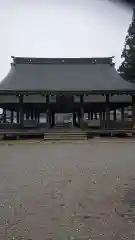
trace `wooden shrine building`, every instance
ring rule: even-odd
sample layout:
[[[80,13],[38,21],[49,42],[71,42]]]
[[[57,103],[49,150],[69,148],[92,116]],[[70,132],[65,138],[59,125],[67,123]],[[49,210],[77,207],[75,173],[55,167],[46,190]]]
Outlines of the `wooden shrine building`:
[[[0,84],[0,106],[3,110],[3,116],[0,125],[0,129],[24,129],[27,121],[31,120],[35,123],[34,127],[38,130],[54,127],[57,123],[55,116],[57,113],[66,114],[70,113],[72,116],[72,124],[79,127],[81,122],[84,118],[84,114],[88,113],[88,118],[91,122],[98,114],[100,123],[100,128],[103,129],[123,128],[124,129],[128,128],[133,129],[135,122],[135,84],[125,81],[117,72],[114,66],[112,57],[106,58],[34,58],[12,57],[12,61],[10,71]],[[132,116],[131,121],[126,121],[124,111],[130,105],[132,109]],[[117,121],[117,110],[121,111],[121,119]],[[40,122],[41,116],[46,116],[46,122],[42,123]],[[7,110],[9,114],[10,121],[7,122]]]

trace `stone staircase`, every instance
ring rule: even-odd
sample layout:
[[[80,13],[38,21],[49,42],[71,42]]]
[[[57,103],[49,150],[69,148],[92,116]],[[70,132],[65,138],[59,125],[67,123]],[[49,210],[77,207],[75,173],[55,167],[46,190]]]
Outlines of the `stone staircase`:
[[[44,140],[47,141],[65,141],[80,140],[80,141],[82,140],[86,140],[87,138],[86,133],[79,128],[71,127],[67,128],[69,127],[58,126],[54,126],[56,127],[46,130],[46,132],[44,134]]]

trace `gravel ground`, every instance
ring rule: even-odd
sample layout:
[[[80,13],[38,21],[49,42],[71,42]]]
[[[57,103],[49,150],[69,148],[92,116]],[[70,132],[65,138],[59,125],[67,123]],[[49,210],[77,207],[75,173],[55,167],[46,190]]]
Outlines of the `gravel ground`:
[[[135,165],[135,143],[130,140],[126,140],[120,143],[113,141],[107,142],[102,142],[95,140],[88,143],[72,143],[47,144],[41,143],[25,145],[20,145],[0,146],[0,240],[47,240],[51,239],[62,240],[75,239],[79,240],[100,239],[110,240],[135,239]]]

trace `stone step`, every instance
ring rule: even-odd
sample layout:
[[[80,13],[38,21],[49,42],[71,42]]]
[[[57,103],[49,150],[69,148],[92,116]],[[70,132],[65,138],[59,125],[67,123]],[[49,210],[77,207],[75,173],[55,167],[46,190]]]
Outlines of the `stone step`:
[[[86,133],[77,132],[71,133],[73,132],[66,132],[68,133],[62,132],[47,132],[49,133],[46,132],[43,134],[47,135],[51,135],[49,134],[54,135],[52,134],[57,135],[61,134],[64,135],[86,135]]]
[[[66,132],[52,132],[46,133],[46,132],[43,134],[48,135],[86,135],[86,133],[82,133],[76,132],[74,133],[70,132],[64,133]]]
[[[68,133],[66,132],[75,133],[84,133],[84,131],[77,129],[49,129],[45,131],[47,132],[45,133],[55,132],[53,133],[57,132],[61,132]]]
[[[71,133],[73,132],[66,132],[68,133],[62,132],[51,132],[47,133],[44,133],[44,135],[82,135],[82,136],[87,134],[80,132]]]
[[[67,140],[86,140],[87,139],[85,135],[85,137],[79,136],[80,137],[76,136],[78,137],[72,136],[73,137],[69,136],[71,137],[63,136],[64,137],[58,136],[53,137],[55,136],[51,137],[53,136],[44,136],[44,140],[46,141],[50,141],[48,140],[53,141]]]
[[[44,134],[44,140],[56,141],[59,140],[59,141],[62,140],[86,140],[87,138],[86,133],[80,129],[78,128],[66,128],[59,126],[52,128],[47,130]]]
[[[77,140],[83,140],[87,138],[86,134],[83,132],[47,132],[49,133],[45,133],[44,136],[44,140],[74,140],[72,139]]]
[[[66,132],[60,131],[57,131],[53,132],[43,132],[46,134],[74,134],[72,135],[77,134],[87,134],[84,132]]]
[[[84,137],[87,135],[85,134],[44,134],[44,136],[49,136],[53,137],[54,135],[54,137],[58,136],[63,137]]]
[[[69,133],[57,132],[53,133],[55,132],[51,132],[49,133],[44,133],[44,135],[66,135],[64,136],[68,135],[72,135],[70,136],[74,135],[78,135],[85,136],[87,134],[83,133]]]

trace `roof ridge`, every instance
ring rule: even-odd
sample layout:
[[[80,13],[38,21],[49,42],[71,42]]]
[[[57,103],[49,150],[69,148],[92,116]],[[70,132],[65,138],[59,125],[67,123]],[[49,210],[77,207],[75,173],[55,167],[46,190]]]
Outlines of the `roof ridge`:
[[[16,57],[12,56],[12,64],[111,64],[112,66],[113,62],[113,57],[104,57],[82,58],[37,58],[31,57],[33,58],[25,57]]]

